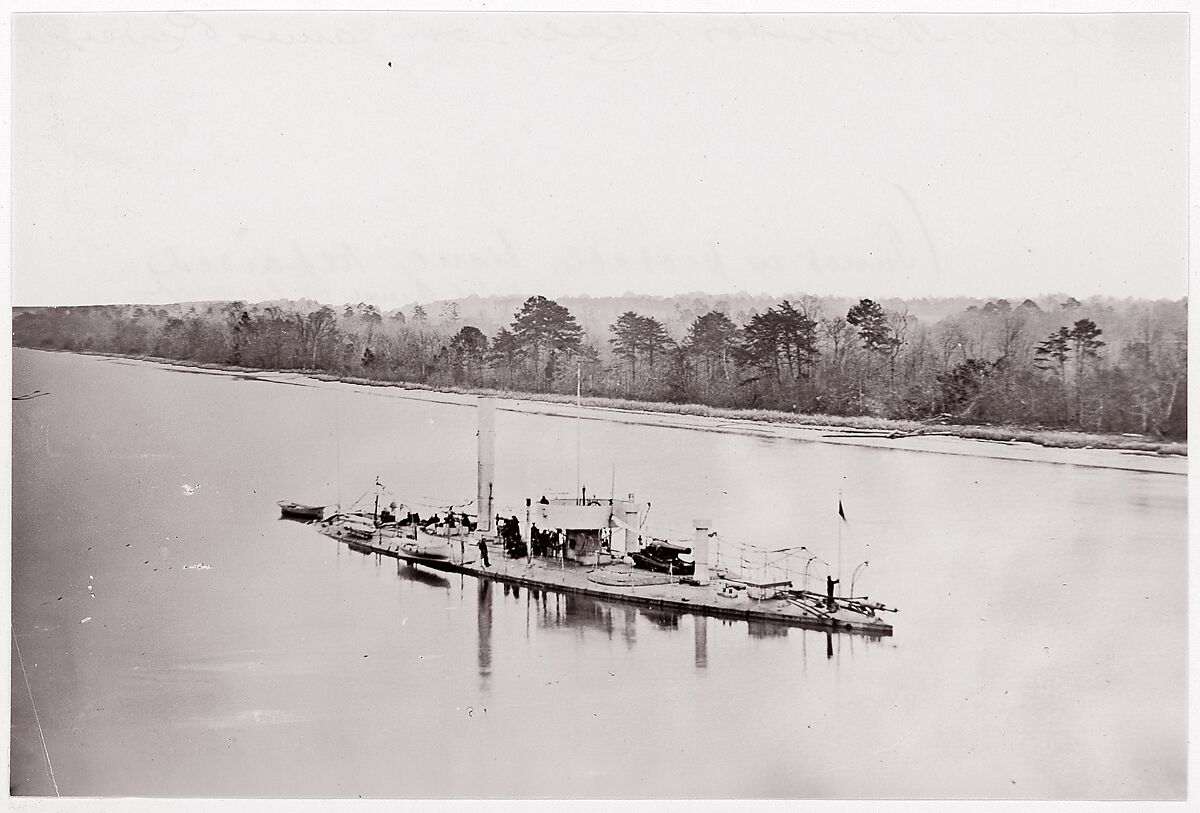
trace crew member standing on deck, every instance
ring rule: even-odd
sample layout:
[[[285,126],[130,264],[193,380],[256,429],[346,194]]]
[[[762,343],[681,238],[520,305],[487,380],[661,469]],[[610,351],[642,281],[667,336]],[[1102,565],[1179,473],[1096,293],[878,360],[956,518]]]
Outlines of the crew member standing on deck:
[[[830,610],[835,609],[834,594],[834,586],[840,583],[840,579],[834,579],[830,576],[827,575],[827,605]]]
[[[487,545],[485,540],[481,537],[477,544],[480,553],[483,566],[486,568],[490,567],[490,562],[489,562]]]

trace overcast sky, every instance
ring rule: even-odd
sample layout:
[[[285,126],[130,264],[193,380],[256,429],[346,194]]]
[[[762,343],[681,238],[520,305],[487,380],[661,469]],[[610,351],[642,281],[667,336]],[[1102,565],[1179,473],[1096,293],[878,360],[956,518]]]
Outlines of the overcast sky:
[[[310,297],[332,303],[364,300],[383,306],[476,294],[598,295],[799,291],[850,296],[1027,296],[1048,293],[1183,297],[1187,284],[1187,21],[1183,15],[1050,16],[407,14],[21,15],[13,21],[13,299],[17,305]]]

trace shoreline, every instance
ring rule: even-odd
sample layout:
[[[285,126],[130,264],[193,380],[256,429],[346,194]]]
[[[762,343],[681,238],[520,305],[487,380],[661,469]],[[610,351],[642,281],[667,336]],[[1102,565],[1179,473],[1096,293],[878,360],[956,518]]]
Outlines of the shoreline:
[[[606,396],[583,396],[582,405],[593,409],[645,415],[688,416],[729,421],[748,427],[767,425],[774,427],[845,433],[848,438],[896,440],[915,438],[954,438],[1000,444],[1027,443],[1047,449],[1108,450],[1170,459],[1187,457],[1187,442],[1156,440],[1142,436],[1114,435],[1039,428],[966,424],[945,424],[864,416],[833,416],[800,414],[769,410],[750,410],[614,398]],[[497,389],[466,387],[437,387],[409,382],[389,381],[310,370],[261,368],[227,364],[183,361],[146,355],[128,355],[94,351],[23,347],[19,349],[146,362],[177,368],[241,374],[294,375],[321,381],[406,391],[466,396],[489,396],[508,401],[574,406],[575,397],[554,393],[530,393]]]

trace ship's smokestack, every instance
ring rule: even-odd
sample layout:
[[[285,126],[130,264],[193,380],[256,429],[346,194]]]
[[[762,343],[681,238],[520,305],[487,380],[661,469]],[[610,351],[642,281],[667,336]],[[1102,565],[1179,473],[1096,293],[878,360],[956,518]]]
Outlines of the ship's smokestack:
[[[478,530],[490,533],[493,529],[494,450],[495,440],[495,398],[481,397],[478,400],[478,450],[477,487]]]
[[[639,513],[635,501],[634,493],[630,492],[628,496],[623,519],[625,523],[625,546],[624,550],[626,557],[639,550],[641,546],[638,543],[637,532],[639,528]]]

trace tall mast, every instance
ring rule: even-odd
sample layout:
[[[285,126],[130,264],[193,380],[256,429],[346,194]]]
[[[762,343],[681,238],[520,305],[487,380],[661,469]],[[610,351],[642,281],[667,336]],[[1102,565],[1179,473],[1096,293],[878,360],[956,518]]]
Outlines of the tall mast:
[[[838,535],[838,572],[837,576],[838,584],[838,592],[839,598],[842,594],[842,586],[841,582],[842,576],[842,525],[844,518],[842,511],[842,492],[840,488],[838,493],[839,507],[839,516],[837,521]]]
[[[577,389],[576,432],[577,460],[576,483],[575,495],[577,500],[581,497],[581,436],[580,432],[581,420],[581,365],[577,365]]]
[[[337,513],[341,512],[340,469],[341,456],[340,451],[340,410],[341,388],[339,387],[335,393],[335,454],[336,476],[337,504]]]

